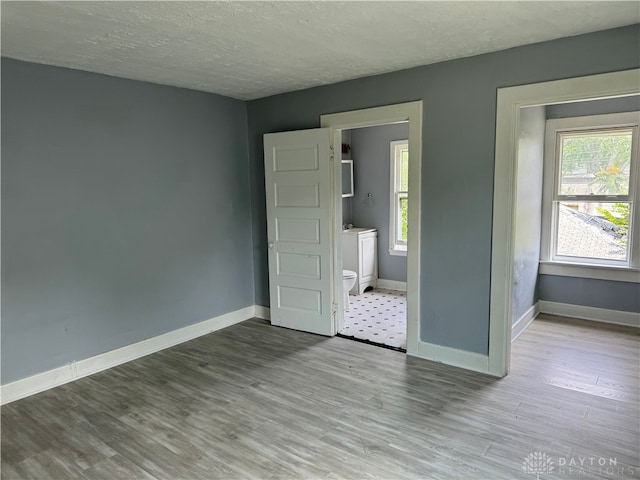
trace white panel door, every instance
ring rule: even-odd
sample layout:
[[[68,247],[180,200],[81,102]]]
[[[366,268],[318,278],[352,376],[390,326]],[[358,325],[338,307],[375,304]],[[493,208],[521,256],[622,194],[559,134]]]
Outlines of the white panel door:
[[[332,263],[332,241],[331,228],[332,222],[331,181],[330,167],[331,163],[329,128],[269,134],[264,135],[265,176],[266,188],[268,252],[270,291],[270,312],[272,324],[303,331],[325,335],[333,335],[334,305],[331,293]]]

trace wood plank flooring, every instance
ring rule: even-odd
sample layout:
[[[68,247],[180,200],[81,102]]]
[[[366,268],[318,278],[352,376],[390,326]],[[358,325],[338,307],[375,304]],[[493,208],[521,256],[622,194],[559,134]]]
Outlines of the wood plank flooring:
[[[512,374],[501,380],[417,359],[397,352],[338,338],[327,338],[269,326],[267,322],[252,320],[112,369],[2,407],[1,439],[2,479],[301,479],[456,479],[639,478],[639,339],[637,330],[542,316],[513,344]],[[523,459],[536,451],[552,462],[527,473],[523,467]],[[567,468],[581,459],[582,467]]]

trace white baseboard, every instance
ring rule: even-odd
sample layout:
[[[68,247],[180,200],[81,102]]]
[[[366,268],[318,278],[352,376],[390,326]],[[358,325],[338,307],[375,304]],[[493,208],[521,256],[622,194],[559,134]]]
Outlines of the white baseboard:
[[[258,305],[255,306],[255,311],[254,316],[261,319],[268,320],[270,321],[271,317],[270,316],[270,308],[264,306]]]
[[[544,313],[602,322],[620,325],[640,327],[640,313],[622,311],[605,309],[576,305],[540,300],[539,305],[540,313]]]
[[[411,355],[418,357],[437,362],[461,368],[483,373],[489,374],[489,356],[476,353],[419,341],[418,344],[417,352]]]
[[[258,310],[266,307],[251,306],[163,334],[101,354],[81,360],[0,386],[0,406],[93,374],[159,351],[258,316]]]
[[[407,286],[406,282],[404,282],[382,279],[377,279],[377,288],[389,289],[394,290],[406,292],[407,290]]]
[[[539,302],[536,302],[533,306],[528,309],[512,326],[511,342],[515,341],[524,331],[525,331],[540,312],[539,306]]]

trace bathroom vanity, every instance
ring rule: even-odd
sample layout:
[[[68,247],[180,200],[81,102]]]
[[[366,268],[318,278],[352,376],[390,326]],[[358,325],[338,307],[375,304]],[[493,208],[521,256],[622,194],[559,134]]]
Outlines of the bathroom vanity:
[[[377,253],[377,230],[370,228],[352,228],[343,231],[343,269],[351,270],[357,273],[358,277],[354,286],[350,292],[354,295],[359,295],[368,287],[376,288],[378,276]]]

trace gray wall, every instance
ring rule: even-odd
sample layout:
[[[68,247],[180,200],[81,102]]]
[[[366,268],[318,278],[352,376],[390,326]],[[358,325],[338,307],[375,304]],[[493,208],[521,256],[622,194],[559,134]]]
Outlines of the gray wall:
[[[254,304],[253,267],[251,257],[251,225],[245,103],[219,96],[77,71],[2,59],[2,384]]]
[[[539,275],[539,296],[541,300],[614,310],[633,312],[640,312],[640,284],[628,282],[618,282],[605,280],[547,275]]]
[[[611,113],[618,113],[636,111],[640,111],[640,95],[636,95],[626,97],[589,101],[552,105],[546,106],[546,118],[551,119],[573,117],[579,116],[596,115]]]
[[[585,279],[572,277],[548,275],[539,275],[539,299],[543,300],[569,304],[633,312],[640,312],[640,284],[593,279]],[[628,97],[554,105],[546,106],[546,115],[548,119],[636,111],[640,111],[640,96],[636,95]]]
[[[343,225],[353,223],[352,220],[351,215],[352,197],[342,198],[342,222],[341,222]]]
[[[352,223],[357,227],[378,228],[378,268],[379,278],[383,279],[403,282],[407,282],[407,267],[406,256],[395,256],[389,254],[390,174],[390,141],[408,139],[409,123],[355,129],[351,130],[354,168],[355,195],[352,208]],[[362,201],[370,192],[373,196],[374,201],[373,205]]]
[[[517,183],[514,230],[514,260],[512,322],[517,322],[537,301],[537,283],[540,248],[542,193],[545,128],[545,108],[541,107],[521,108],[520,115],[520,130],[518,148]]]
[[[499,52],[440,63],[256,100],[248,103],[249,137],[253,215],[253,243],[256,301],[259,305],[269,305],[263,152],[262,137],[265,133],[318,127],[321,114],[417,100],[424,101],[422,202],[421,261],[421,334],[424,341],[485,354],[488,349],[492,213],[496,88],[636,68],[640,65],[640,25],[621,28],[515,48]]]

